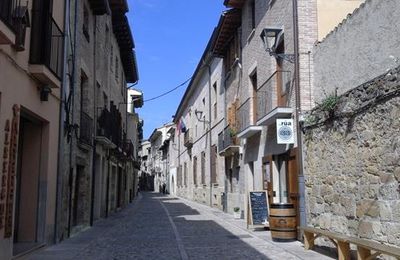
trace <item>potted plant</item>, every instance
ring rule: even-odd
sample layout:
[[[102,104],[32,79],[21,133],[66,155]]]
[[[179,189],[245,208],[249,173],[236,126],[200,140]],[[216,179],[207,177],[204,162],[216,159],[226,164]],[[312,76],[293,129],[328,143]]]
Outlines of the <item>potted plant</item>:
[[[236,219],[240,219],[241,218],[241,214],[240,207],[234,207],[233,210],[234,214],[234,218]]]

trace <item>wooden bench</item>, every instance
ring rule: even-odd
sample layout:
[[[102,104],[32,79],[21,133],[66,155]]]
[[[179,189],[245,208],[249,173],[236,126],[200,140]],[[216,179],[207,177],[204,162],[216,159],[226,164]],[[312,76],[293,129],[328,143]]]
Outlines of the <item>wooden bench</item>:
[[[304,246],[306,250],[311,249],[314,245],[315,239],[322,236],[327,238],[334,243],[338,251],[338,260],[350,260],[350,244],[353,244],[357,246],[357,260],[370,260],[374,259],[379,255],[383,254],[392,256],[396,257],[400,259],[400,248],[395,247],[368,240],[347,236],[339,233],[320,229],[312,227],[300,227],[300,229],[304,231]]]
[[[357,245],[357,259],[362,260],[369,260],[374,259],[379,255],[383,254],[388,255],[399,258],[400,260],[400,248],[382,244],[378,242],[363,239],[357,238],[351,238],[349,242],[353,244]],[[375,250],[375,253],[370,252]]]

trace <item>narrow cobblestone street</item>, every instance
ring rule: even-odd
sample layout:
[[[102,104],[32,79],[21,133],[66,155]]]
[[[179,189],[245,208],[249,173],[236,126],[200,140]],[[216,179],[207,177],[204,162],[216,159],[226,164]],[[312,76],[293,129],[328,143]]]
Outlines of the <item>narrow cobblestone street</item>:
[[[246,231],[244,220],[235,220],[231,216],[214,209],[199,204],[176,198],[168,197],[153,193],[144,193],[126,209],[98,222],[90,229],[57,245],[44,249],[24,258],[37,260],[56,259],[331,259],[314,251],[305,251],[300,242],[282,243],[273,243],[269,236],[269,232],[261,231],[255,232]]]

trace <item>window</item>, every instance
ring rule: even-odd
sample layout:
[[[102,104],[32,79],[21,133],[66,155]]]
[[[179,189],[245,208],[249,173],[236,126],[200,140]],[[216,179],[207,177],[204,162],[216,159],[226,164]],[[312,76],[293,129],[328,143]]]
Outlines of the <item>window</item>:
[[[255,0],[252,0],[250,4],[250,8],[251,22],[251,29],[255,29]]]
[[[113,65],[114,67],[113,60],[113,46],[111,43],[110,52],[110,71],[113,72]]]
[[[82,70],[81,72],[81,79],[80,90],[81,98],[80,103],[81,109],[81,113],[83,112],[87,112],[89,107],[89,93],[88,78],[84,72]]]
[[[211,182],[213,183],[217,183],[217,149],[216,145],[213,145],[211,151],[212,154],[210,155],[211,159]]]
[[[88,42],[89,42],[90,39],[89,34],[89,11],[86,5],[84,5],[83,12],[83,33]]]
[[[181,187],[182,187],[182,166],[181,164],[178,168],[178,186]]]
[[[193,181],[194,185],[197,185],[197,159],[196,155],[193,159]]]
[[[103,104],[104,108],[106,108],[107,110],[108,104],[108,98],[106,93],[104,91],[103,94]]]
[[[253,117],[253,122],[256,122],[257,120],[257,93],[256,95],[257,89],[257,71],[255,70],[250,76],[250,81],[252,86],[253,96],[253,101],[252,99],[253,104],[252,109],[253,107],[252,113]]]
[[[227,47],[224,59],[225,64],[225,71],[228,72],[230,71],[236,60],[237,59],[239,58],[239,50],[240,52],[239,43],[239,38],[238,34],[235,34],[234,36]]]
[[[215,100],[213,107],[214,111],[214,119],[218,118],[217,117],[217,83],[216,81],[213,85],[213,88]]]
[[[109,48],[110,36],[109,29],[108,25],[106,25],[105,32],[106,41],[105,45],[106,43],[106,48]]]
[[[115,78],[117,82],[119,78],[119,62],[118,57],[115,57]]]
[[[184,166],[184,186],[187,187],[187,164],[185,161]]]
[[[205,152],[202,152],[201,155],[201,182],[204,186],[206,184],[205,181],[205,162],[206,164]]]

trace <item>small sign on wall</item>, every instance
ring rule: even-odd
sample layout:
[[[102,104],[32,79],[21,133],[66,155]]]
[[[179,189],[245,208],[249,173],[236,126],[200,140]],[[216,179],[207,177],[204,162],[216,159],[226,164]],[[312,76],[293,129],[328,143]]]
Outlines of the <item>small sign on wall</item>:
[[[276,119],[277,139],[277,143],[280,144],[294,144],[294,134],[293,119]]]

